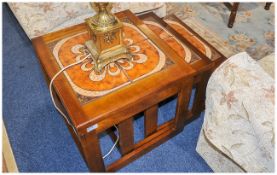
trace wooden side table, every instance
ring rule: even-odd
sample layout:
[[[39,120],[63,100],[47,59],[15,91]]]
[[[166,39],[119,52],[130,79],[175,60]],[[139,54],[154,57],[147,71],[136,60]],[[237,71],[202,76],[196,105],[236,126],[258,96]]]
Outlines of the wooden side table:
[[[125,11],[115,14],[126,24],[124,29],[126,41],[134,57],[132,62],[120,61],[114,64],[110,64],[105,71],[98,75],[90,68],[94,65],[90,60],[83,64],[73,67],[67,70],[54,81],[54,87],[56,95],[56,100],[67,115],[70,122],[67,125],[76,143],[90,170],[99,172],[108,171],[114,171],[129,163],[180,132],[183,128],[188,117],[188,104],[192,88],[193,78],[196,72],[190,65],[183,61],[183,59],[161,39],[154,34],[144,23],[129,11]],[[87,54],[83,45],[88,38],[85,24],[81,24],[66,29],[39,37],[32,40],[35,49],[40,62],[45,73],[45,76],[48,81],[63,67],[74,62]],[[117,125],[120,137],[119,144],[120,150],[122,157],[105,168],[102,156],[99,141],[99,135],[103,132],[109,131],[114,139],[115,135],[112,131],[113,125]],[[171,120],[159,126],[157,124],[157,115],[158,103],[177,94],[177,108],[175,117]],[[134,143],[133,121],[133,117],[140,112],[144,112],[145,120],[145,138],[138,143]]]
[[[70,123],[66,122],[71,134],[90,170],[98,172],[115,171],[119,169],[182,131],[186,123],[187,123],[204,110],[205,90],[210,73],[226,58],[175,16],[171,15],[161,19],[154,14],[150,13],[137,17],[128,10],[115,14],[124,24],[125,41],[133,56],[132,61],[121,60],[108,65],[103,72],[97,74],[93,69],[93,63],[90,59],[79,65],[67,70],[54,81],[55,100],[67,115]],[[88,54],[84,44],[88,37],[85,23],[68,28],[33,39],[32,41],[48,82],[60,69],[82,58]],[[108,132],[112,139],[116,141],[116,135],[113,129],[114,124],[118,129],[120,138],[118,146],[122,157],[108,166],[104,166],[99,139],[99,135],[104,132]],[[168,98],[177,95],[177,106],[174,118],[158,126],[158,104]],[[134,130],[133,125],[134,115],[144,112],[144,139],[134,144]],[[191,99],[192,88],[196,91],[195,98]],[[188,105],[189,100],[194,100],[191,109]]]

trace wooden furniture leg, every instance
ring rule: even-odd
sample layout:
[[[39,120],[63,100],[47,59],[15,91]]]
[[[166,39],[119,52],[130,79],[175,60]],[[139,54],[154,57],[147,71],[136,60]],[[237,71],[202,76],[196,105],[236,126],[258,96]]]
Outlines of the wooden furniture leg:
[[[121,154],[124,155],[128,153],[133,150],[134,146],[134,135],[133,122],[133,118],[130,118],[124,121],[119,124],[118,123],[119,137],[119,142]]]
[[[194,117],[197,117],[205,108],[205,94],[206,88],[209,78],[211,74],[208,70],[207,72],[205,72],[200,76],[202,76],[201,81],[196,84],[196,93],[194,98],[195,98],[193,105],[192,112]]]
[[[272,3],[273,2],[267,2],[264,8],[265,10],[269,10]]]
[[[84,157],[87,164],[91,172],[105,172],[105,167],[102,156],[99,140],[97,134],[94,132],[96,131],[92,131],[82,137],[81,140],[81,145]]]
[[[188,113],[188,107],[191,94],[192,90],[192,85],[193,81],[191,80],[190,80],[185,83],[185,87],[182,90],[178,95],[177,101],[176,112],[175,123],[176,129],[181,130],[183,130],[184,127],[186,122],[189,118]]]
[[[239,3],[233,3],[232,7],[231,8],[231,13],[229,18],[228,27],[231,28],[232,28],[235,21],[236,16],[239,5]]]

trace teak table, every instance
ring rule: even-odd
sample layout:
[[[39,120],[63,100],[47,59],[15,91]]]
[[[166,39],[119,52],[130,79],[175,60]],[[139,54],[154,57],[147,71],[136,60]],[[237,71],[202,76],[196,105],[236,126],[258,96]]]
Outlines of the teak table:
[[[124,41],[133,56],[132,61],[120,60],[105,67],[104,71],[97,73],[93,70],[93,61],[89,59],[82,63],[67,70],[54,81],[55,100],[67,115],[70,123],[66,123],[80,151],[90,170],[95,172],[116,171],[182,131],[186,123],[204,109],[205,88],[210,74],[225,58],[221,54],[174,16],[169,16],[164,19],[160,19],[152,13],[137,17],[131,11],[125,11],[115,14],[124,23]],[[88,54],[84,44],[89,38],[85,23],[39,37],[32,40],[36,52],[45,74],[47,82],[62,68],[81,59]],[[102,132],[107,132],[115,142],[116,136],[113,125],[117,126],[120,138],[118,146],[122,157],[106,167],[102,157],[99,136]],[[158,126],[158,104],[166,99],[177,95],[176,113],[174,118]],[[133,121],[135,115],[144,112],[144,139],[135,144],[134,140]],[[188,106],[193,86],[197,90],[191,110]]]

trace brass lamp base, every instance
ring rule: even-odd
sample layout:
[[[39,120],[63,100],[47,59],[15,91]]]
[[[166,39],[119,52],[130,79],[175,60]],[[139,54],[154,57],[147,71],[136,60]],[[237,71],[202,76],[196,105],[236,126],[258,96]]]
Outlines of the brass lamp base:
[[[111,49],[106,51],[99,54],[97,51],[97,50],[96,46],[92,40],[88,40],[90,41],[85,42],[85,44],[89,51],[92,55],[92,58],[95,64],[94,65],[94,70],[99,73],[101,72],[102,68],[103,68],[108,64],[112,62],[114,62],[120,59],[126,59],[131,60],[132,58],[132,57],[127,48],[123,45],[119,45]]]

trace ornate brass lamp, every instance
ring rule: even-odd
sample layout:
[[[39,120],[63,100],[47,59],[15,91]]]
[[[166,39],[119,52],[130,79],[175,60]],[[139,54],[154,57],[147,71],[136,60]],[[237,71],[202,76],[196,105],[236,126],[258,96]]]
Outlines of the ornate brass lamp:
[[[110,9],[109,3],[90,3],[92,8],[93,8],[97,11],[96,15],[85,20],[88,27],[88,29],[91,40],[87,41],[85,44],[91,53],[95,64],[94,67],[97,72],[101,72],[102,68],[108,64],[117,60],[125,58],[131,60],[131,53],[130,55],[127,48],[123,42],[123,25],[121,21],[110,12],[111,8]]]

